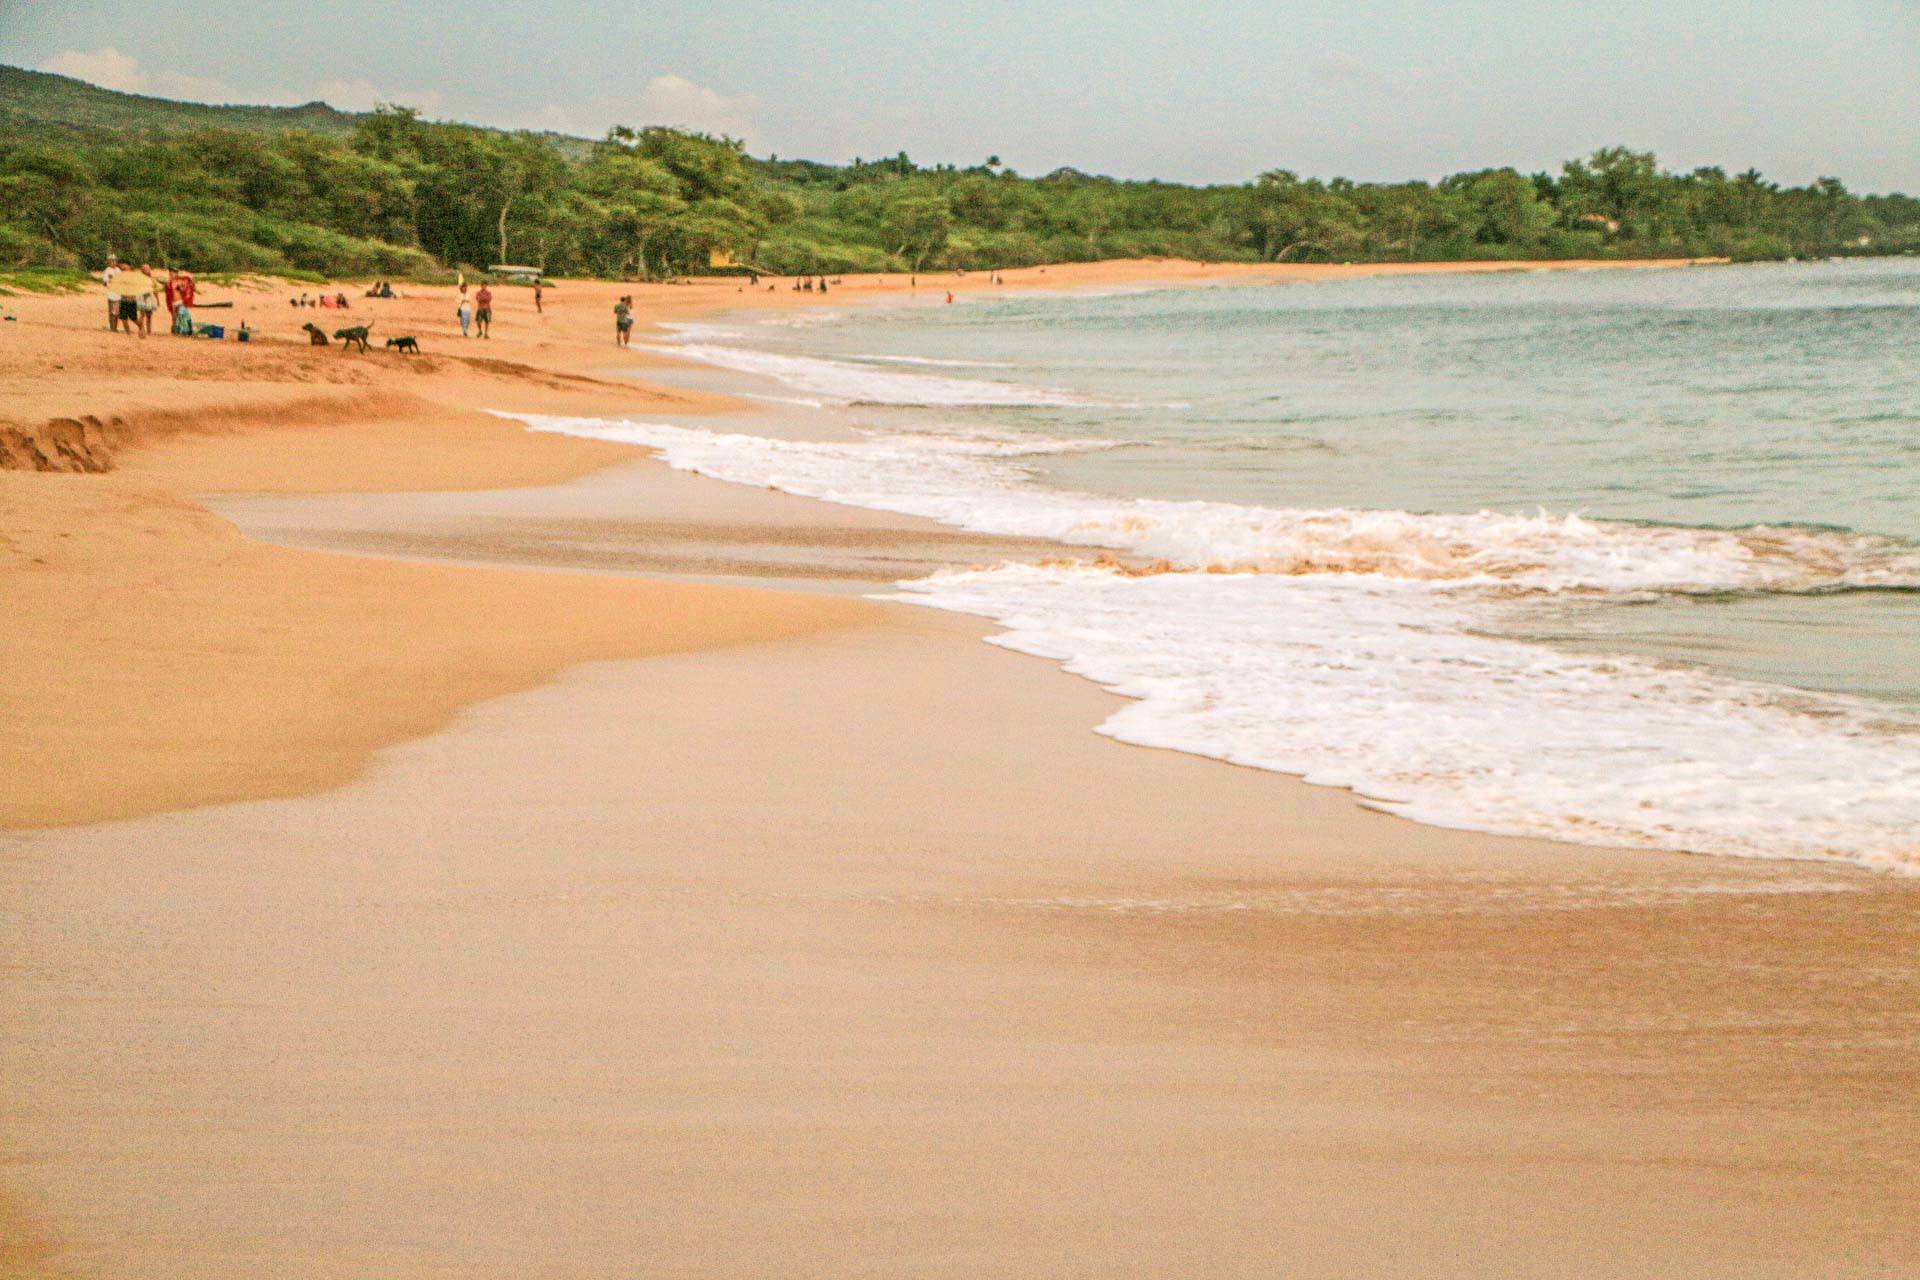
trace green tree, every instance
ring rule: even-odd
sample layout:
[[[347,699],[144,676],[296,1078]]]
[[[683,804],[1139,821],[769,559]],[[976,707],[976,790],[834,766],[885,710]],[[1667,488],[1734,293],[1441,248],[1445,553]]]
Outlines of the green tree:
[[[943,248],[953,227],[953,211],[944,196],[933,195],[911,197],[897,201],[887,210],[882,226],[891,252],[907,260],[916,271],[923,269],[928,260]]]

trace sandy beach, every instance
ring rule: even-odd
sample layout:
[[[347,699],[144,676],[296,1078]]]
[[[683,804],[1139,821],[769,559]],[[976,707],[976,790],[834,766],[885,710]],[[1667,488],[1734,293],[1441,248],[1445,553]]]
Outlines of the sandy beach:
[[[1090,733],[1117,700],[1045,663],[987,647],[980,622],[861,598],[881,582],[1045,549],[672,473],[634,449],[525,431],[484,411],[729,415],[725,397],[635,378],[661,357],[614,350],[610,306],[625,291],[652,323],[744,306],[832,306],[870,295],[940,306],[947,290],[1142,286],[1512,265],[1242,268],[1146,262],[905,280],[851,277],[828,298],[715,283],[633,286],[563,282],[537,316],[525,290],[500,290],[496,339],[460,341],[448,288],[354,307],[383,336],[418,334],[420,358],[306,348],[283,284],[228,289],[261,338],[245,346],[108,335],[97,298],[5,298],[0,415],[0,917],[0,1274],[41,1277],[440,1276],[1908,1276],[1920,1271],[1908,1190],[1920,1175],[1920,972],[1915,882],[1834,867],[1587,848],[1415,826],[1287,777],[1118,744]]]

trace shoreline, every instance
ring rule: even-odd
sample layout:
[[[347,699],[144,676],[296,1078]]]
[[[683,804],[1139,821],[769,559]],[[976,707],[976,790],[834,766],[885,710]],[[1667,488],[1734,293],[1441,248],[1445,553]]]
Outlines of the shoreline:
[[[352,637],[307,646],[296,678],[310,688],[339,683],[329,655],[372,653],[360,626],[383,591],[408,599],[407,574],[309,560],[319,577],[290,592],[267,585],[283,574],[298,582],[307,565],[247,544],[198,502],[199,495],[477,490],[544,485],[580,477],[648,451],[591,441],[531,436],[480,411],[723,414],[751,406],[735,397],[644,381],[647,368],[694,367],[657,351],[613,348],[609,309],[620,292],[635,293],[649,325],[752,306],[809,306],[827,300],[784,289],[752,296],[724,277],[689,286],[563,282],[547,312],[536,316],[518,291],[502,290],[500,341],[459,340],[444,287],[393,300],[353,299],[378,336],[404,329],[422,338],[425,356],[365,358],[306,347],[297,325],[317,311],[288,308],[272,282],[234,291],[230,321],[253,323],[260,339],[246,346],[107,334],[98,325],[98,298],[72,295],[15,299],[22,320],[0,352],[0,373],[17,391],[0,424],[0,492],[10,513],[0,537],[20,614],[0,680],[0,829],[89,821],[338,784],[374,750],[437,724],[475,699],[549,678],[568,664],[557,645],[512,675],[431,691],[375,662],[320,715],[284,702],[273,719],[246,714],[226,672],[194,668],[204,631],[258,660],[246,701],[274,697],[273,677],[290,672],[268,636],[313,634],[341,619]],[[983,291],[1236,281],[1254,283],[1386,274],[1686,266],[1688,261],[1239,266],[1146,260],[1017,269],[992,286],[979,273],[946,279],[921,297]],[[138,638],[139,605],[90,610],[82,602],[100,589],[173,602],[157,645]],[[214,704],[213,753],[183,756],[163,726]],[[252,607],[341,593],[318,611],[242,609],[217,580],[222,565],[257,578],[241,597]],[[442,578],[443,612],[427,627],[444,655],[462,642],[451,600],[476,581]],[[830,300],[912,301],[903,279],[859,276]],[[372,696],[388,708],[384,730],[349,729],[349,705]],[[571,642],[576,662],[612,655],[606,635]],[[114,764],[128,744],[144,753],[138,778]],[[126,718],[131,688],[151,707],[152,719]],[[70,709],[61,725],[36,712],[52,703]],[[521,651],[543,643],[527,630]],[[636,376],[609,376],[631,361]],[[282,742],[290,722],[298,749]]]
[[[1042,661],[981,645],[982,621],[816,590],[829,573],[868,583],[953,553],[952,530],[670,472],[636,451],[522,432],[448,409],[347,426],[178,436],[96,476],[0,474],[15,510],[92,527],[87,556],[46,541],[7,545],[72,572],[59,586],[126,582],[35,653],[48,672],[73,659],[87,632],[132,611],[142,627],[95,632],[97,658],[133,647],[145,663],[100,686],[118,699],[174,658],[226,682],[249,680],[247,637],[284,660],[251,689],[286,688],[290,664],[380,666],[389,647],[354,636],[343,619],[414,609],[400,647],[441,636],[410,668],[348,682],[341,705],[442,699],[434,722],[349,747],[359,762],[321,784],[125,821],[0,834],[0,904],[16,924],[5,952],[1,1206],[21,1205],[44,1245],[26,1275],[772,1275],[797,1259],[824,1274],[1026,1277],[1037,1273],[1434,1276],[1896,1276],[1920,1266],[1900,1189],[1919,1171],[1914,884],[1835,867],[1606,850],[1426,827],[1366,810],[1350,794],[1168,751],[1128,747],[1092,734],[1116,698]],[[270,514],[308,520],[304,536],[377,533],[382,554],[455,551],[489,568],[301,551],[245,539],[189,493],[259,528]],[[221,728],[192,684],[149,705],[161,740]],[[758,590],[632,580],[635,557],[802,589]],[[534,334],[519,354],[591,379],[598,356],[581,336]],[[437,396],[499,391],[486,368],[410,372]],[[276,628],[232,629],[260,601],[319,607]],[[485,667],[498,689],[422,689],[424,673]],[[621,385],[525,389],[588,410]],[[409,495],[422,472],[474,481],[468,494]],[[573,472],[561,487],[502,489],[503,477]],[[297,702],[249,744],[299,729]],[[356,598],[323,588],[333,575],[364,575]]]

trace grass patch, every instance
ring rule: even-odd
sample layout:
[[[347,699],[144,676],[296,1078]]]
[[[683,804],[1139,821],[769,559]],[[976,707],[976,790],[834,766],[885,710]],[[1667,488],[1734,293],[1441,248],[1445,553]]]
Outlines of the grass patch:
[[[21,268],[0,268],[0,295],[10,296],[20,294],[76,294],[98,286],[99,282],[88,274],[75,268],[56,267],[48,268],[25,267]]]

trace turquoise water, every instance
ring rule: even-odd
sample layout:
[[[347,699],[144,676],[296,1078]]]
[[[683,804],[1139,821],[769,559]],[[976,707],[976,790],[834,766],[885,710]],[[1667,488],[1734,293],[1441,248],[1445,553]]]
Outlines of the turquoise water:
[[[1101,437],[1143,447],[1056,455],[1037,463],[1040,480],[1060,488],[1121,496],[1207,500],[1275,507],[1352,507],[1416,512],[1533,511],[1692,527],[1809,526],[1920,541],[1920,261],[1898,259],[1681,269],[1402,277],[1097,296],[968,295],[958,304],[851,311],[821,323],[757,329],[753,345],[896,371],[1070,391],[1091,403],[1069,405],[856,407],[864,423],[932,429],[957,420],[1052,438]],[[1769,682],[1920,703],[1920,595],[1899,587],[1805,593],[1709,592],[1561,602],[1507,623],[1517,634],[1574,647],[1650,654]]]

